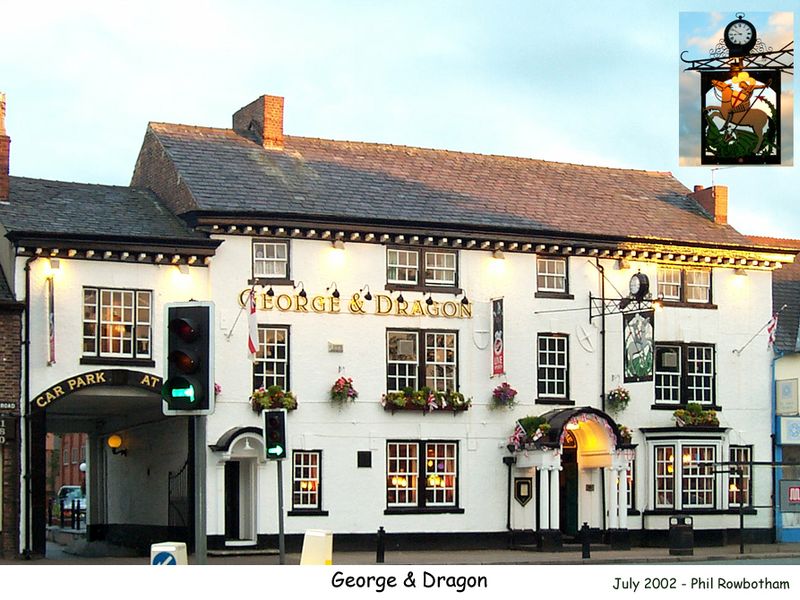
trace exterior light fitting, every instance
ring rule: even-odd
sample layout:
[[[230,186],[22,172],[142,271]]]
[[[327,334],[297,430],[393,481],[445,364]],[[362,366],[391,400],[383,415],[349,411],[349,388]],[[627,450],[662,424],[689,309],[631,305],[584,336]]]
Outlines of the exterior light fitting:
[[[111,448],[113,454],[118,455],[127,456],[127,449],[121,448],[123,439],[117,434],[113,434],[107,438],[107,444],[110,449]]]
[[[462,305],[466,305],[465,306],[469,304],[469,301],[465,293],[464,295],[461,301],[460,301]]]
[[[503,260],[505,259],[505,256],[502,250],[498,249],[497,249],[492,252],[492,256],[494,259]]]
[[[269,297],[274,297],[275,293],[271,285],[270,286],[265,294]]]
[[[60,268],[60,260],[57,258],[50,258],[49,261],[49,265],[51,270],[59,270]]]
[[[397,301],[399,303],[404,303],[405,301],[403,296],[401,292],[398,296]]]
[[[300,292],[298,294],[299,297],[305,298],[307,297],[307,293],[304,288],[304,284],[301,280],[298,284],[294,285],[293,288],[296,289],[300,288]]]
[[[184,264],[180,264],[176,266],[181,275],[188,275],[190,274],[189,270],[188,265]]]
[[[326,291],[331,291],[329,290],[333,289],[331,296],[338,299],[340,296],[336,282],[332,282],[330,286],[326,288]]]
[[[624,270],[630,268],[630,264],[629,263],[626,259],[622,258],[621,258],[617,260],[616,264],[616,268],[619,270]]]
[[[345,246],[344,241],[340,239],[337,239],[331,242],[334,249],[340,250],[344,250]]]
[[[364,287],[359,290],[359,293],[363,293],[363,298],[368,301],[372,300],[372,296],[370,292],[368,284],[365,284]],[[366,293],[364,293],[364,290],[366,290]]]
[[[572,421],[571,421],[566,424],[566,429],[572,431],[578,430],[580,427],[579,423]]]
[[[742,268],[737,268],[734,270],[734,274],[738,276],[748,276],[748,274],[746,270]]]
[[[426,305],[430,306],[433,305],[434,302],[432,298],[432,295],[429,291],[428,296],[429,297],[425,300],[426,304]]]

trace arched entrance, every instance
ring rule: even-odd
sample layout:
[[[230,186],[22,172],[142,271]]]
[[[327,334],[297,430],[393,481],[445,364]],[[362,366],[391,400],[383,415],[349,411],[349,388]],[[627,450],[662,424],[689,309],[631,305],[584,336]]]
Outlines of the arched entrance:
[[[80,373],[54,384],[31,398],[30,427],[30,480],[31,548],[34,553],[45,554],[48,528],[53,526],[48,504],[46,475],[48,458],[45,444],[46,434],[81,433],[87,436],[85,457],[86,517],[85,537],[89,540],[106,540],[144,550],[155,539],[187,539],[187,527],[176,532],[169,517],[170,472],[179,472],[188,461],[190,470],[189,418],[163,416],[160,395],[161,377],[143,371],[108,368]],[[120,436],[121,444],[114,452],[107,442],[111,435]]]

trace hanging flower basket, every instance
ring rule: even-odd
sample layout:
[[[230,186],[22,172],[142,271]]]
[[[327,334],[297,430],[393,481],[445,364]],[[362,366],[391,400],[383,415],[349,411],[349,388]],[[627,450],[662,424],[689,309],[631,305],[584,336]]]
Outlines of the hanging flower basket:
[[[253,391],[250,400],[252,409],[256,412],[260,412],[266,409],[277,409],[284,408],[288,410],[295,410],[298,404],[294,393],[290,391],[284,391],[280,386],[274,385],[266,388],[261,387]]]
[[[624,425],[618,425],[619,435],[620,433],[620,439],[623,444],[631,444],[632,440],[632,429],[631,429]]]
[[[606,394],[606,405],[609,411],[616,413],[624,411],[630,401],[630,394],[628,390],[622,387],[617,387]]]
[[[354,401],[358,397],[358,393],[354,386],[351,378],[340,377],[335,382],[331,388],[330,393],[330,398],[333,403],[343,404],[349,401]]]
[[[385,410],[393,412],[400,410],[412,410],[427,412],[442,411],[457,412],[467,410],[471,405],[471,398],[466,398],[462,393],[451,391],[442,392],[425,387],[419,390],[407,388],[397,392],[386,392],[381,399],[381,404]]]
[[[685,409],[679,409],[673,412],[677,427],[689,426],[718,427],[719,421],[715,410],[709,409],[703,409],[699,403],[688,403]]]
[[[491,400],[493,408],[512,408],[517,404],[516,397],[518,392],[507,383],[504,382],[498,386],[493,390]]]

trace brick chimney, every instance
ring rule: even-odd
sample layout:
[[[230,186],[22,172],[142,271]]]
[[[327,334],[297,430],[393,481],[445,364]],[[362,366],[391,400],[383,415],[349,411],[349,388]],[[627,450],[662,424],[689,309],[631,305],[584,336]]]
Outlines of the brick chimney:
[[[283,126],[283,113],[284,101],[283,97],[264,95],[239,110],[233,116],[233,128],[238,134],[253,138],[266,149],[282,149],[284,145]]]
[[[727,224],[728,202],[728,190],[727,186],[714,185],[708,188],[703,188],[703,186],[696,185],[693,192],[689,196],[698,202],[703,209],[710,215],[715,223],[723,224]]]
[[[0,202],[7,202],[9,199],[9,177],[10,155],[10,137],[6,134],[5,123],[5,115],[6,109],[5,94],[0,91]]]

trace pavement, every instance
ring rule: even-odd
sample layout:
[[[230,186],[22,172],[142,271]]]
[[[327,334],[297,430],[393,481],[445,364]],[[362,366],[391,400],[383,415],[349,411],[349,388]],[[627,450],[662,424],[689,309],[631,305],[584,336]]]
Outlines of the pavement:
[[[687,564],[710,561],[734,562],[744,560],[774,561],[784,564],[800,564],[800,543],[782,543],[778,544],[746,544],[742,555],[738,545],[695,548],[692,556],[671,556],[668,548],[634,548],[630,550],[613,550],[597,548],[591,551],[591,559],[582,559],[580,551],[545,552],[501,549],[453,551],[386,551],[384,564],[391,565],[516,565],[639,564]],[[148,557],[134,556],[101,556],[104,549],[101,545],[82,549],[48,542],[46,557],[29,560],[0,560],[0,564],[36,565],[145,565],[149,563]],[[280,565],[278,553],[227,556],[208,556],[207,565]],[[333,551],[333,565],[376,565],[376,556],[374,552],[343,552]],[[296,565],[300,564],[300,554],[290,553],[285,556],[285,565]],[[105,548],[110,553],[122,554],[112,548]],[[195,563],[195,557],[190,555],[189,564]],[[81,556],[69,552],[81,551]]]

